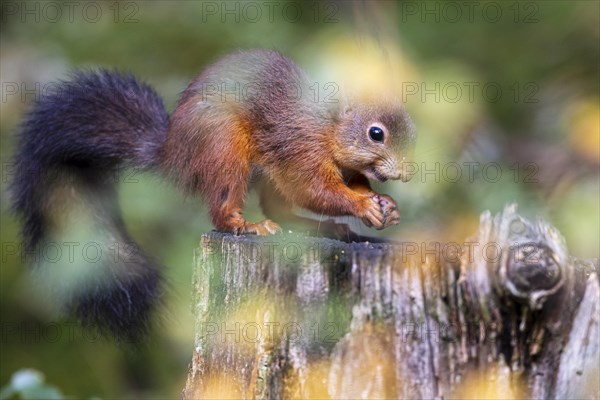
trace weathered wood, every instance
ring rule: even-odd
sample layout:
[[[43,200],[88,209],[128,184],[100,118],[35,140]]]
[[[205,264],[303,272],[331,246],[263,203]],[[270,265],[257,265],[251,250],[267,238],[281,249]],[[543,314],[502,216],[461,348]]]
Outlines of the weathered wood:
[[[193,308],[197,318],[194,354],[183,398],[495,398],[600,398],[599,369],[600,346],[599,342],[600,296],[597,260],[586,261],[568,257],[566,246],[558,231],[542,221],[530,222],[517,215],[515,206],[510,206],[493,218],[489,213],[482,214],[477,235],[463,243],[350,243],[285,234],[271,237],[233,236],[216,233],[204,234],[195,261]]]

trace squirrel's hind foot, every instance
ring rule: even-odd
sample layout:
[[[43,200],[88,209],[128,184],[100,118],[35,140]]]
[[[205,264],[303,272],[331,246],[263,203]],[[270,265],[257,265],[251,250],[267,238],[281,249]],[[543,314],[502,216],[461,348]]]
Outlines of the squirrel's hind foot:
[[[267,236],[281,232],[280,226],[269,219],[264,220],[256,223],[251,223],[245,220],[240,210],[236,210],[230,213],[224,213],[218,216],[213,222],[217,228],[218,231],[231,233],[235,235],[248,234],[254,234],[262,236]]]
[[[268,219],[264,220],[257,223],[245,223],[242,233],[256,234],[262,236],[266,236],[274,234],[281,232],[281,228],[278,224]]]

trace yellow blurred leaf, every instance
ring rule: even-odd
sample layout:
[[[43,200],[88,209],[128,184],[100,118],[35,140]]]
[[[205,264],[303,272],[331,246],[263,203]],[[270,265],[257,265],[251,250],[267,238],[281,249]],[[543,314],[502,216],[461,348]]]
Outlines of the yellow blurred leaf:
[[[569,142],[572,148],[590,162],[600,165],[600,105],[597,101],[589,100],[585,100],[576,103],[567,108],[567,117],[569,132]]]

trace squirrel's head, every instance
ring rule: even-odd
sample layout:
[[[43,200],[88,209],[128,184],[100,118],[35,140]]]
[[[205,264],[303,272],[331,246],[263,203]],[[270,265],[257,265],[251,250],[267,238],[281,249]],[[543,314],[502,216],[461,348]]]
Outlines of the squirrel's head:
[[[337,162],[342,167],[359,172],[370,179],[383,182],[389,179],[408,181],[412,177],[409,166],[412,159],[416,135],[414,124],[400,102],[389,100],[378,100],[347,106],[341,111],[341,130],[338,141]]]

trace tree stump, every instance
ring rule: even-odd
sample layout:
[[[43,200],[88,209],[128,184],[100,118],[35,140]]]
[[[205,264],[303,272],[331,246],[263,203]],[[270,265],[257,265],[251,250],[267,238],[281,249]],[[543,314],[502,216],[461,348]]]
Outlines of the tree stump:
[[[600,398],[599,369],[600,341],[599,337],[600,293],[597,259],[588,261],[569,257],[562,235],[542,220],[531,222],[519,216],[513,204],[494,217],[488,212],[482,213],[477,234],[463,243],[351,243],[286,234],[269,237],[227,235],[213,232],[203,235],[196,255],[193,288],[193,310],[196,316],[195,348],[183,397],[187,399],[210,398],[365,398],[456,399],[475,398],[545,398],[568,399]]]

